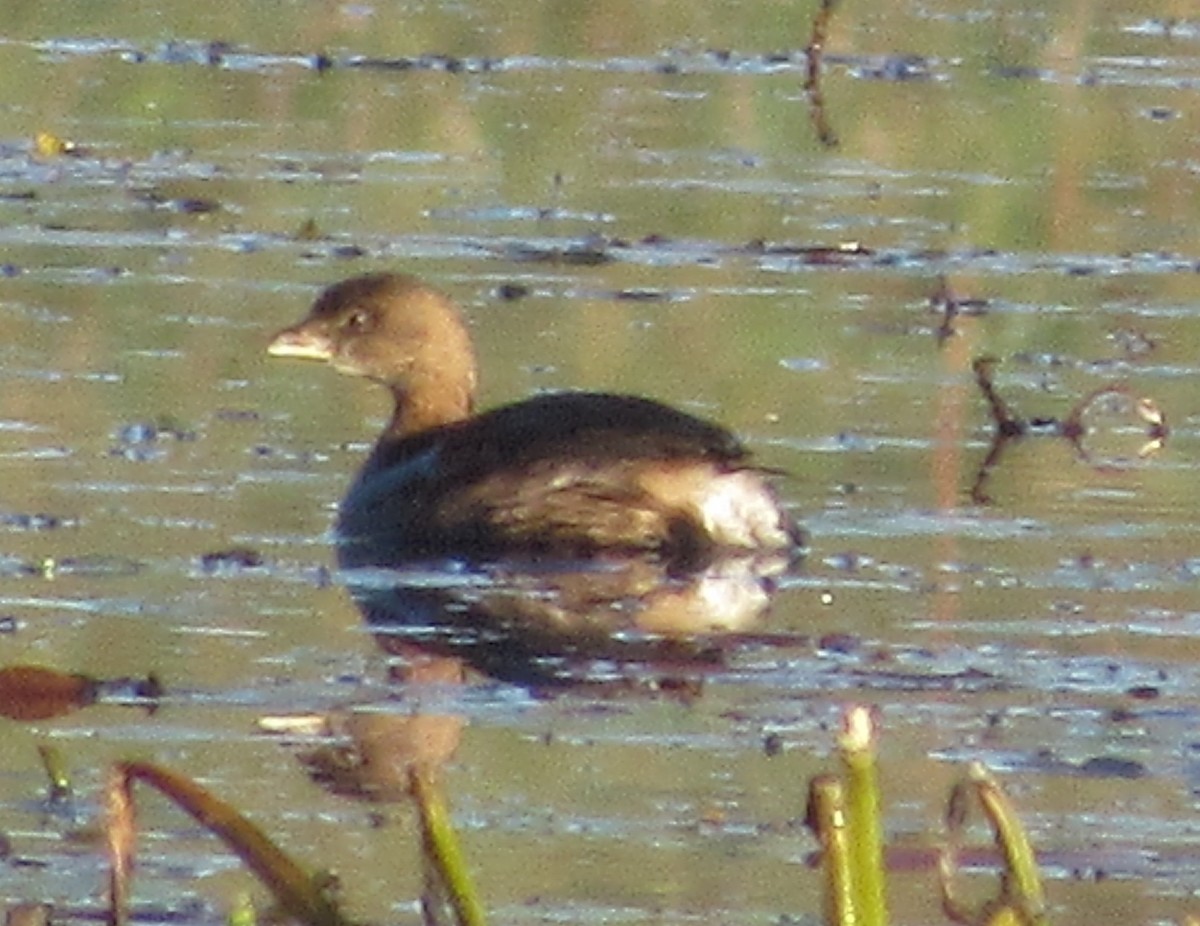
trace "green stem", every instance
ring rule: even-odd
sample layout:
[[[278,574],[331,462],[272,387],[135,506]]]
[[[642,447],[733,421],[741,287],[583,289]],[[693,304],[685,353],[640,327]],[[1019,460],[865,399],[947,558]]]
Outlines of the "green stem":
[[[485,926],[486,916],[475,889],[450,818],[449,810],[433,771],[416,763],[410,770],[410,783],[419,813],[422,831],[423,852],[435,869],[448,892],[459,926]]]
[[[844,730],[838,741],[845,776],[847,805],[847,836],[851,858],[855,907],[859,912],[858,926],[886,926],[888,920],[886,905],[881,808],[875,752],[875,738],[869,710],[861,706],[851,706],[846,713]]]

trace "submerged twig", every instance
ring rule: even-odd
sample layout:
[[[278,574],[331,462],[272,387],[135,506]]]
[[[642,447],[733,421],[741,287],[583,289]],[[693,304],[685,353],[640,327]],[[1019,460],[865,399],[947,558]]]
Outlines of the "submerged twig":
[[[1086,418],[1107,400],[1120,399],[1129,405],[1127,410],[1146,425],[1145,441],[1137,452],[1138,459],[1145,458],[1163,447],[1169,432],[1166,416],[1151,398],[1133,396],[1128,387],[1122,384],[1104,386],[1090,393],[1077,403],[1066,418],[1044,417],[1025,419],[1015,414],[999,394],[994,385],[992,375],[998,361],[990,356],[975,359],[972,366],[978,386],[988,404],[990,413],[996,427],[987,455],[979,467],[971,492],[972,501],[977,504],[988,504],[991,500],[985,490],[985,485],[1009,442],[1033,434],[1048,435],[1068,440],[1080,460],[1100,470],[1112,465],[1113,460],[1098,459],[1087,446],[1086,440],[1090,431]]]
[[[985,487],[993,469],[997,466],[1008,443],[1025,435],[1029,424],[1014,414],[995,389],[991,374],[998,361],[992,357],[980,357],[973,362],[972,367],[979,388],[988,404],[990,413],[996,427],[989,450],[979,467],[970,493],[972,501],[979,505],[990,504],[991,498],[986,492]]]
[[[981,315],[986,309],[988,304],[986,299],[960,296],[950,285],[945,275],[939,277],[938,284],[929,299],[930,310],[941,314],[941,319],[937,331],[937,337],[939,346],[956,333],[955,323],[959,316],[965,314]]]
[[[161,792],[234,851],[270,890],[281,908],[289,915],[310,926],[350,926],[328,894],[322,878],[315,877],[296,863],[258,828],[235,809],[186,777],[146,762],[122,762],[113,767],[107,791],[107,835],[111,867],[110,888],[110,923],[119,926],[126,922],[130,880],[135,852],[135,807],[132,795],[133,781],[141,781]]]
[[[836,0],[822,0],[813,20],[809,43],[806,48],[807,70],[804,91],[808,95],[810,106],[810,115],[819,141],[826,147],[836,147],[839,143],[838,137],[831,127],[827,117],[823,92],[821,86],[822,64],[829,23]]]

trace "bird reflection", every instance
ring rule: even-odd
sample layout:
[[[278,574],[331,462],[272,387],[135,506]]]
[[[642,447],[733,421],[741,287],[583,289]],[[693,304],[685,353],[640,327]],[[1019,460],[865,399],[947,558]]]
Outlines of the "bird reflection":
[[[354,567],[342,570],[342,578],[380,648],[396,659],[392,680],[403,684],[401,699],[391,707],[341,711],[321,718],[318,732],[327,744],[302,751],[298,757],[314,780],[334,793],[374,802],[400,801],[408,795],[414,768],[437,771],[455,752],[467,719],[446,706],[436,693],[463,683],[472,670],[502,681],[521,685],[540,696],[580,689],[605,696],[647,693],[689,701],[700,694],[705,674],[722,665],[729,644],[757,635],[779,580],[792,566],[786,557],[735,557],[713,559],[702,568],[680,575],[649,556],[563,562],[511,562],[476,565],[415,563],[393,568]]]
[[[355,568],[344,571],[345,582],[380,647],[390,654],[408,656],[433,654],[457,658],[490,677],[543,691],[579,684],[679,689],[679,679],[655,675],[720,664],[723,652],[722,638],[750,633],[760,624],[788,562],[785,557],[718,557],[697,570],[679,574],[650,557],[627,557],[559,562],[504,562],[476,568],[432,571],[418,567],[394,569]]]

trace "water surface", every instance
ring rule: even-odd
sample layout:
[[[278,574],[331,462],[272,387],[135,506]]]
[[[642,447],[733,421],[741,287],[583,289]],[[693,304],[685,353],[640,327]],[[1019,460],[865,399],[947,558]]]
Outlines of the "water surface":
[[[810,10],[774,4],[432,5],[370,6],[123,4],[99,17],[87,2],[23,8],[7,18],[0,55],[9,86],[0,151],[0,604],[4,660],[108,677],[160,674],[170,695],[155,714],[115,705],[6,729],[0,745],[0,827],[14,847],[0,880],[6,902],[51,899],[75,917],[96,915],[103,878],[98,857],[66,836],[75,823],[44,816],[36,744],[59,744],[75,771],[87,818],[109,760],[140,755],[188,772],[237,802],[304,857],[341,870],[352,913],[378,921],[414,921],[420,883],[408,811],[326,794],[257,722],[263,715],[353,708],[403,718],[422,694],[387,682],[388,664],[332,573],[332,511],[387,412],[380,393],[323,369],[265,358],[268,335],[301,314],[320,286],[354,273],[397,268],[429,278],[465,306],[482,356],[485,406],[554,388],[608,389],[651,395],[725,422],[786,479],[781,490],[814,535],[807,567],[783,583],[764,625],[775,643],[737,647],[696,699],[565,696],[547,701],[487,679],[433,696],[433,712],[468,718],[447,778],[482,892],[500,921],[772,921],[819,910],[803,817],[804,781],[825,767],[842,704],[879,706],[891,842],[934,845],[945,795],[968,759],[979,758],[1005,778],[1043,851],[1056,921],[1161,922],[1195,910],[1200,658],[1196,349],[1200,337],[1195,90],[1200,73],[1195,22],[1151,17],[1140,4],[982,5],[952,1],[839,7],[831,21],[821,82],[828,145],[804,88]],[[137,910],[197,922],[221,918],[249,878],[177,813],[150,801]],[[1007,445],[978,502],[971,493],[996,428],[971,366],[995,357],[995,387],[1020,417],[1064,419],[1098,389],[1152,399],[1171,427],[1165,446],[1140,458],[1146,422],[1115,416],[1081,449],[1049,433]],[[891,885],[898,923],[938,917],[932,871],[899,872]],[[261,566],[205,568],[205,553],[253,549]],[[42,130],[74,143],[70,156],[39,157],[31,139]]]

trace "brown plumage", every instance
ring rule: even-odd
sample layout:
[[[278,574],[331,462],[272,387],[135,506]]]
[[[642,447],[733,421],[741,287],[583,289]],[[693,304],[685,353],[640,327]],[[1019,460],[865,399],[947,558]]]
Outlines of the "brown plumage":
[[[456,307],[446,296],[406,275],[377,274],[349,279],[324,291],[305,319],[275,336],[268,349],[273,355],[327,360],[338,370],[377,381],[392,391],[393,416],[341,506],[338,528],[343,562],[349,565],[388,565],[426,556],[488,558],[535,555],[571,558],[613,552],[654,555],[683,566],[702,562],[718,551],[799,553],[805,536],[730,432],[657,402],[636,397],[593,393],[566,393],[541,396],[473,415],[477,365],[468,332]]]

